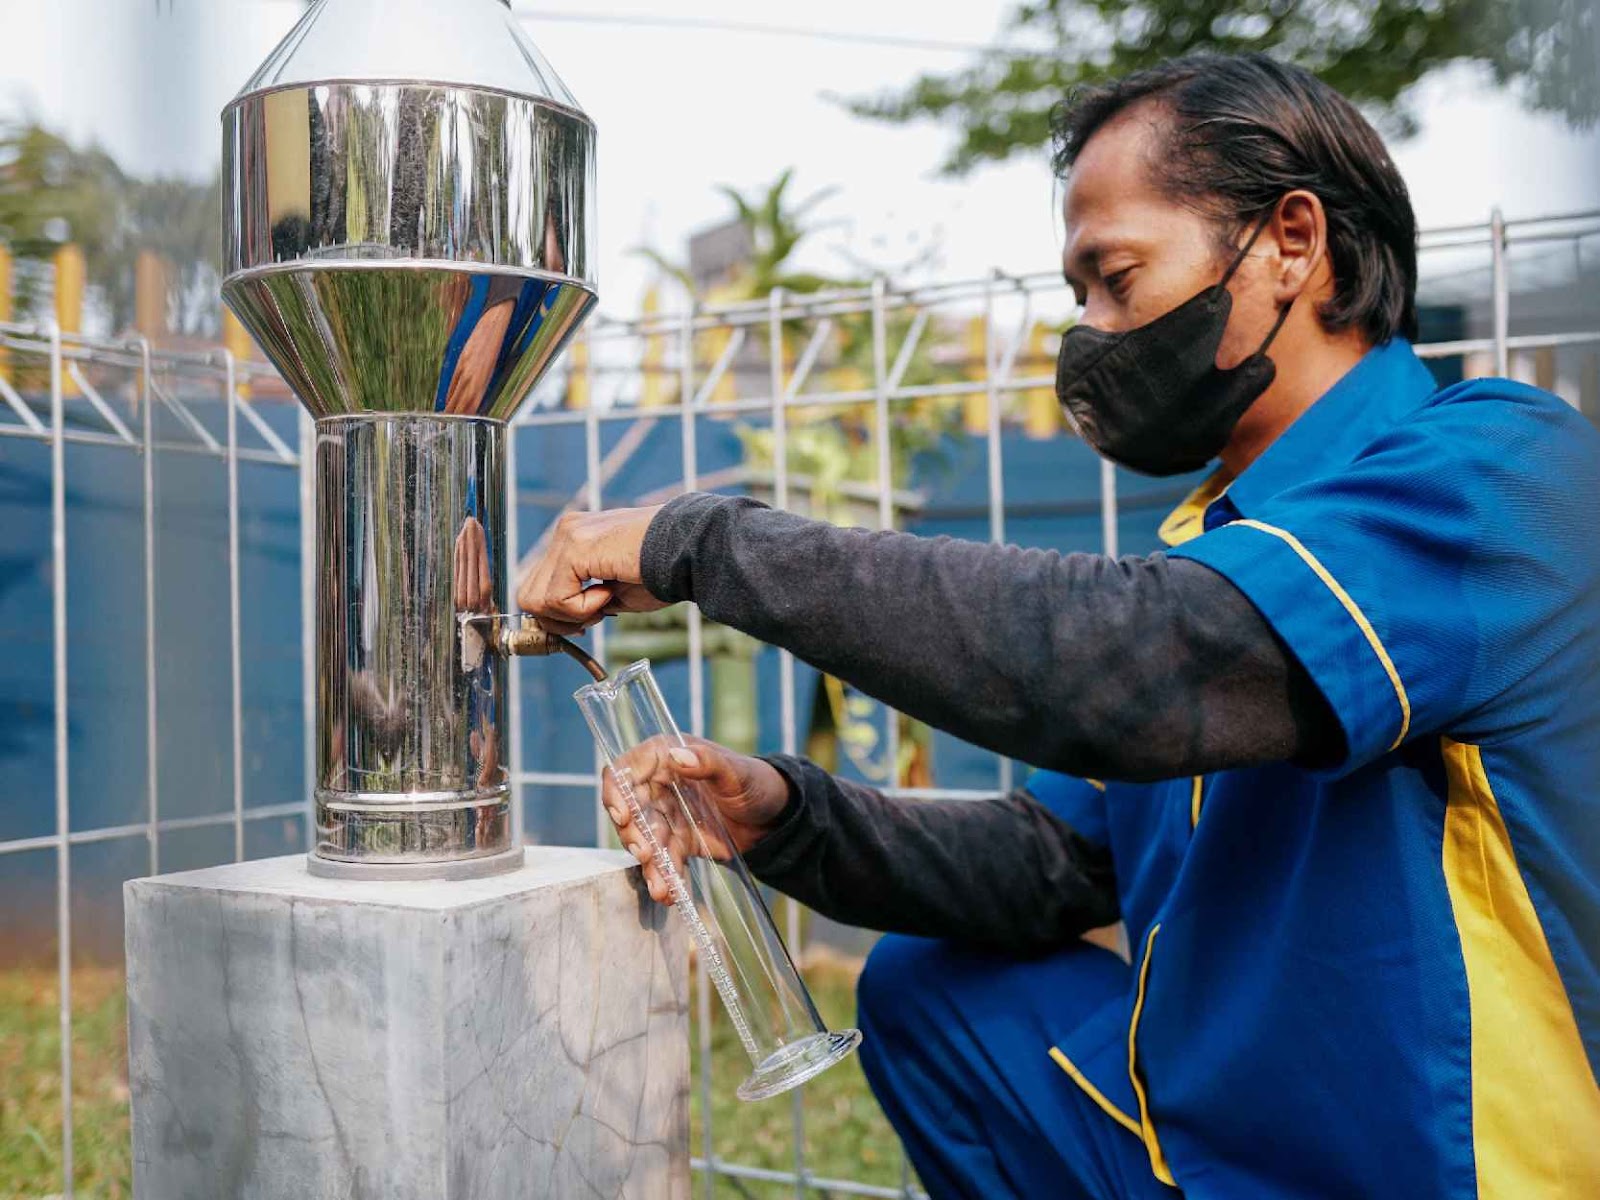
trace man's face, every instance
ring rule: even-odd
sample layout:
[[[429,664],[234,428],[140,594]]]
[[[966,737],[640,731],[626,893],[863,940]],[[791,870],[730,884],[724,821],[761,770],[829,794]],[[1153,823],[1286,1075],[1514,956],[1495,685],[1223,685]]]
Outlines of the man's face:
[[[1159,154],[1166,118],[1158,107],[1145,103],[1120,115],[1091,136],[1068,177],[1064,201],[1065,242],[1063,272],[1083,309],[1082,322],[1100,331],[1121,332],[1153,321],[1220,280],[1234,252],[1219,246],[1214,223],[1158,191],[1153,182],[1159,171]],[[1234,312],[1218,353],[1219,366],[1233,366],[1254,351],[1274,319],[1276,307],[1260,264],[1271,239],[1265,232],[1232,280]]]

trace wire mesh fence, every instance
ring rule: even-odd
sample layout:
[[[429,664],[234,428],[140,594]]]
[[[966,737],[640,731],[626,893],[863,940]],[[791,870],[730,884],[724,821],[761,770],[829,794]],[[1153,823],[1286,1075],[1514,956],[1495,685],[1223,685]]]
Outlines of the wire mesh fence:
[[[92,1002],[75,995],[92,967],[120,965],[120,881],[132,876],[305,849],[311,833],[310,723],[313,709],[308,421],[267,371],[218,351],[191,354],[10,324],[0,327],[0,503],[8,508],[0,570],[0,761],[0,903],[9,914],[0,967],[32,970],[55,1020],[35,1041],[52,1048],[48,1085],[7,1101],[29,1148],[0,1165],[0,1189],[26,1195],[120,1194],[127,1167],[98,1124],[127,1098],[90,1096],[73,1072],[110,1032],[92,1019],[108,986],[98,975]],[[1053,396],[1054,337],[1075,309],[1058,275],[994,276],[978,281],[800,294],[594,324],[519,415],[510,442],[510,541],[527,563],[560,512],[659,502],[688,489],[734,492],[835,522],[1116,554],[1153,550],[1156,526],[1190,482],[1140,480],[1104,465],[1063,428]],[[811,754],[832,769],[908,798],[974,800],[1016,787],[1026,768],[912,724],[791,657],[707,622],[693,608],[616,621],[593,632],[594,652],[612,665],[650,656],[685,729],[751,751]],[[1600,305],[1593,285],[1600,213],[1434,231],[1424,236],[1422,353],[1442,379],[1510,373],[1558,391],[1592,418],[1600,417]],[[702,977],[695,998],[696,1190],[704,1195],[921,1196],[854,1065],[764,1107],[738,1110],[723,1095],[719,1026]],[[593,756],[558,665],[520,660],[512,676],[510,757],[517,836],[531,842],[609,844]],[[785,902],[779,911],[790,945],[834,1024],[851,1024],[850,977],[871,939]]]

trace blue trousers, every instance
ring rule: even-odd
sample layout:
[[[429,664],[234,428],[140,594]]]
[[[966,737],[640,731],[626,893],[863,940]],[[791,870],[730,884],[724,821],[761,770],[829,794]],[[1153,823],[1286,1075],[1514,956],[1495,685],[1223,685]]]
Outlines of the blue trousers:
[[[1050,1050],[1072,1028],[1081,1054],[1086,1032],[1109,1061],[1126,1062],[1128,967],[1117,956],[1085,942],[1040,959],[1020,960],[961,949],[945,942],[889,935],[872,950],[858,986],[859,1020],[864,1036],[860,1054],[867,1078],[933,1200],[1176,1200],[1178,1193],[1155,1179],[1143,1142],[1094,1103],[1051,1057]]]

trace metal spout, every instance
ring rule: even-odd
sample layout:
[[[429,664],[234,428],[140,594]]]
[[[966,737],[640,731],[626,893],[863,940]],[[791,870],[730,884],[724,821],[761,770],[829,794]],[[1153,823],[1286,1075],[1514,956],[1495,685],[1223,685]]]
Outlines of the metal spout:
[[[603,682],[608,676],[603,666],[578,644],[565,637],[545,631],[528,615],[495,614],[490,616],[462,616],[461,621],[462,659],[468,670],[476,669],[485,653],[496,653],[504,657],[546,657],[559,653],[565,654],[585,669],[596,682]]]

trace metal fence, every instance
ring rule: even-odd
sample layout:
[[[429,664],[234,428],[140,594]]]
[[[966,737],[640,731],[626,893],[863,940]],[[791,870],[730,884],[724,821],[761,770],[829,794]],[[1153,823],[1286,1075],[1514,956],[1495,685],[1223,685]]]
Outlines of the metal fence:
[[[61,1039],[61,1194],[74,1195],[72,1088],[73,849],[85,844],[145,840],[144,870],[161,871],[163,835],[194,829],[230,830],[232,860],[248,856],[253,823],[294,818],[309,843],[312,703],[310,504],[306,418],[244,398],[249,386],[268,382],[262,370],[226,355],[158,352],[146,344],[65,336],[50,328],[0,325],[0,436],[48,446],[51,721],[54,759],[54,832],[0,841],[0,864],[32,850],[55,853],[54,917]],[[647,499],[706,486],[754,490],[781,507],[814,505],[817,483],[792,464],[796,431],[845,420],[855,432],[857,475],[835,483],[864,524],[905,525],[917,502],[896,432],[927,423],[975,447],[983,500],[967,512],[995,542],[1019,519],[1006,453],[1029,420],[1033,437],[1050,437],[1051,350],[1040,335],[1071,318],[1074,302],[1057,274],[997,275],[977,281],[906,288],[879,279],[868,288],[762,300],[622,321],[600,319],[516,419],[511,446],[511,546],[531,544],[564,508],[595,509],[640,495],[632,481],[646,453],[665,480]],[[145,679],[144,820],[75,829],[69,753],[67,450],[77,444],[126,451],[140,461],[143,624],[136,640]],[[1464,374],[1520,374],[1558,389],[1593,418],[1600,414],[1600,318],[1592,298],[1600,212],[1521,222],[1491,221],[1424,235],[1424,298],[1450,319],[1420,352]],[[155,461],[163,453],[208,458],[226,467],[226,623],[231,808],[197,815],[163,815]],[[298,473],[302,758],[295,766],[274,765],[288,802],[247,804],[241,570],[241,463]],[[790,1098],[794,1161],[780,1170],[719,1152],[712,1120],[712,1012],[702,976],[696,1024],[701,1137],[693,1163],[707,1198],[725,1181],[742,1195],[754,1184],[796,1195],[921,1196],[903,1163],[878,1182],[821,1177],[808,1167],[805,1089]],[[575,769],[526,744],[527,673],[539,665],[522,662],[512,676],[510,756],[518,836],[523,835],[525,799],[543,789],[595,789],[593,763]],[[1014,763],[994,757],[988,785],[955,787],[904,777],[900,720],[879,713],[886,789],[914,798],[974,799],[1005,792],[1018,776]],[[570,491],[562,483],[530,499],[517,460],[559,430],[583,446]],[[1132,482],[1102,463],[1088,507],[1099,523],[1094,548],[1112,554],[1150,549],[1124,536],[1119,490]],[[708,735],[707,628],[693,609],[685,615],[686,727]],[[703,432],[732,423],[760,432],[764,467],[702,472]],[[787,653],[776,656],[777,750],[803,750],[796,662]],[[789,902],[783,918],[797,961],[806,961],[801,911]],[[604,844],[608,825],[595,802],[593,837]],[[29,797],[0,795],[0,808],[32,803]],[[611,634],[601,627],[593,635],[602,658]],[[1526,299],[1528,322],[1513,312]]]
[[[115,342],[64,335],[56,329],[0,324],[0,437],[43,443],[49,447],[50,527],[50,631],[54,773],[54,833],[0,842],[0,863],[42,848],[55,851],[55,929],[61,1040],[61,1189],[64,1196],[74,1195],[72,1075],[73,848],[94,844],[144,840],[148,873],[160,872],[163,836],[189,830],[231,829],[233,860],[246,857],[246,829],[253,822],[307,815],[305,801],[245,808],[242,717],[239,468],[245,462],[298,471],[302,456],[239,394],[253,374],[225,353],[190,355],[154,352],[146,341]],[[144,791],[148,806],[144,821],[74,829],[69,761],[68,634],[67,452],[78,446],[106,447],[136,456],[140,469],[142,629],[122,649],[144,657]],[[223,464],[226,472],[226,633],[230,679],[231,807],[212,814],[163,817],[161,808],[158,673],[155,462],[162,453],[199,456]],[[195,394],[210,396],[225,415],[221,432],[209,428],[192,407]],[[15,792],[0,798],[6,807],[28,802]],[[257,445],[241,446],[241,422]]]

